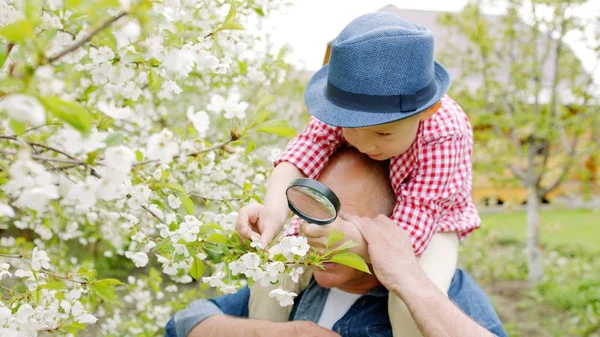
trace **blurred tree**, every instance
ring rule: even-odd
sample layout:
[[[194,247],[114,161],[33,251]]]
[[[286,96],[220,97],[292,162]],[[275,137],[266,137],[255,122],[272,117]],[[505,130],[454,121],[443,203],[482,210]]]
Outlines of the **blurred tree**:
[[[598,18],[586,17],[591,1],[577,0],[502,0],[498,1],[476,1],[469,4],[458,14],[443,14],[438,21],[450,30],[449,38],[457,41],[447,41],[440,58],[450,67],[460,68],[460,74],[452,88],[453,95],[470,115],[477,143],[474,168],[485,171],[510,172],[528,192],[527,203],[527,256],[530,280],[533,284],[543,277],[543,268],[539,234],[539,206],[544,196],[558,187],[568,175],[574,165],[581,163],[592,154],[592,126],[598,124],[598,104],[593,80],[564,39],[576,39],[587,44],[596,53],[600,52],[598,41],[600,26]],[[498,17],[482,14],[483,5],[504,9],[504,14]]]

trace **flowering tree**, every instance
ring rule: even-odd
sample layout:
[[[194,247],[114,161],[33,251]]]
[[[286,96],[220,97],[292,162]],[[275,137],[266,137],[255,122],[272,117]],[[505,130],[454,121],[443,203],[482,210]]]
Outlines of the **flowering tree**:
[[[284,5],[281,1],[152,0],[70,0],[22,1],[0,0],[0,254],[0,336],[34,336],[45,333],[78,335],[87,329],[91,335],[120,336],[156,336],[174,311],[203,292],[205,286],[176,286],[200,279],[228,294],[249,281],[265,285],[276,284],[286,275],[296,282],[305,265],[333,261],[366,270],[366,264],[356,255],[347,251],[353,243],[338,244],[343,235],[333,234],[327,251],[310,251],[304,237],[287,236],[264,248],[257,242],[242,242],[234,232],[235,210],[248,202],[261,200],[265,179],[281,136],[293,136],[294,129],[271,113],[275,108],[285,120],[298,121],[302,107],[297,86],[287,78],[289,67],[284,61],[285,51],[271,53],[259,29],[254,34],[244,27],[259,27],[265,16]],[[271,293],[284,305],[291,304],[295,294],[279,289]]]

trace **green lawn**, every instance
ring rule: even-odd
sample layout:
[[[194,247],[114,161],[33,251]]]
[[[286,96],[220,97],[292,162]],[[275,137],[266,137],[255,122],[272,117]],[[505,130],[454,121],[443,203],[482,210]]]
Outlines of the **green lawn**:
[[[591,252],[596,252],[600,253],[600,210],[559,209],[543,210],[540,217],[541,237],[541,242],[548,247],[555,247],[560,246],[581,249]],[[481,212],[482,222],[482,226],[487,227],[490,231],[498,232],[501,237],[506,240],[516,240],[524,242],[526,235],[526,213],[523,211],[506,211],[508,212],[488,213]]]

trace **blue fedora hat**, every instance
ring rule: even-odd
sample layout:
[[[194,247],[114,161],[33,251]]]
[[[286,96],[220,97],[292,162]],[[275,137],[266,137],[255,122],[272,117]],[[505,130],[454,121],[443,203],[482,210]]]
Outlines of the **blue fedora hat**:
[[[383,124],[407,118],[425,110],[440,100],[446,93],[450,84],[450,75],[444,67],[433,59],[434,37],[428,29],[404,20],[395,14],[378,12],[364,15],[359,17],[348,24],[332,43],[330,62],[313,75],[305,91],[305,102],[310,113],[326,124],[343,127],[362,127]]]

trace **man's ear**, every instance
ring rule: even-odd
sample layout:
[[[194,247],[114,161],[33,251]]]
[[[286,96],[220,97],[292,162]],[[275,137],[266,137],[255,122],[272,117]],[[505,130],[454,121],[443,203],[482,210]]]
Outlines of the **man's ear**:
[[[420,116],[420,120],[423,121],[429,119],[438,111],[442,104],[441,101],[439,101],[430,107],[426,110],[419,114]]]

